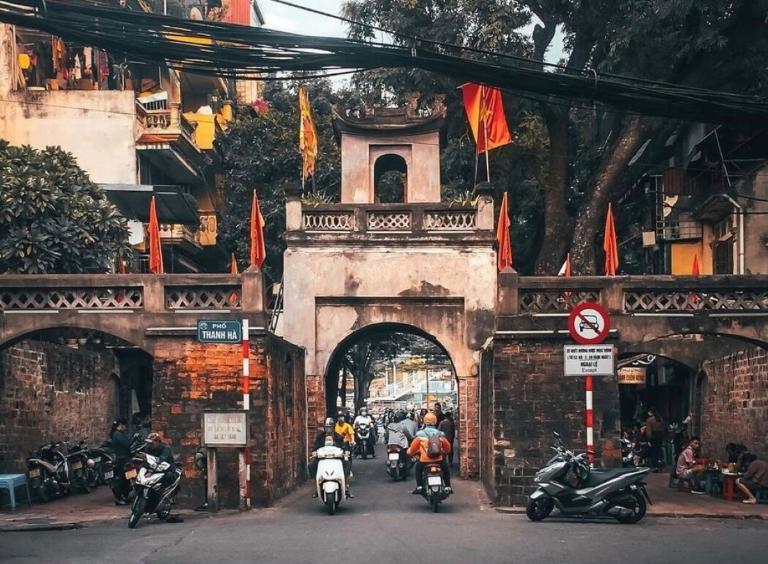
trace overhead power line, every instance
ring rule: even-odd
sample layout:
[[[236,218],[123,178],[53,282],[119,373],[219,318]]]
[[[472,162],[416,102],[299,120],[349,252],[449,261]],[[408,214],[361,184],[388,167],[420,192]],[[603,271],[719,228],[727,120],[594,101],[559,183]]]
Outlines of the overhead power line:
[[[624,77],[567,72],[544,72],[539,65],[494,54],[495,60],[478,60],[421,47],[422,43],[408,47],[337,38],[308,36],[266,29],[207,21],[195,21],[129,10],[93,1],[75,0],[15,0],[0,2],[0,21],[49,33],[73,41],[102,48],[133,61],[148,63],[164,63],[185,71],[251,79],[280,72],[338,72],[350,69],[367,70],[379,68],[417,68],[450,76],[460,81],[479,82],[512,91],[555,96],[572,100],[601,102],[630,112],[710,123],[719,123],[736,119],[768,121],[768,100],[748,96],[663,83],[655,83]]]

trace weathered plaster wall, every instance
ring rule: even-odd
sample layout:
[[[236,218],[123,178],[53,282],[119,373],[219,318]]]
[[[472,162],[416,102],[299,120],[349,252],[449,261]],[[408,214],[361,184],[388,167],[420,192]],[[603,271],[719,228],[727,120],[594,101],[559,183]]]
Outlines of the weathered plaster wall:
[[[345,133],[341,144],[342,174],[342,203],[375,203],[373,177],[375,160],[380,156],[389,153],[398,154],[406,160],[407,168],[407,201],[411,203],[440,201],[440,180],[439,137],[438,132],[412,135],[369,136]]]
[[[99,444],[107,435],[111,424],[118,412],[118,369],[116,357],[109,351],[75,350],[68,347],[48,342],[27,340],[0,351],[0,472],[23,472],[29,452],[50,441],[87,439],[93,444]]]
[[[39,91],[11,92],[5,95],[6,100],[0,106],[0,137],[15,145],[30,145],[39,149],[49,146],[58,146],[74,155],[78,163],[95,183],[135,183],[137,179],[134,134],[135,121],[133,92],[125,91]]]

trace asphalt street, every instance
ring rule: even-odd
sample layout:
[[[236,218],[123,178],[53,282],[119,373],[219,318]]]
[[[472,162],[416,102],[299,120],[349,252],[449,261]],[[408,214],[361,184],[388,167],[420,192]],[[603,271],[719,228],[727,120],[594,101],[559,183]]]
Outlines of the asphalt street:
[[[622,525],[612,522],[588,522],[552,518],[540,523],[530,523],[524,515],[500,514],[489,506],[478,483],[454,480],[455,494],[442,506],[440,514],[433,514],[422,497],[410,495],[413,483],[392,482],[384,472],[382,455],[375,459],[353,462],[355,499],[343,504],[336,516],[329,516],[307,486],[284,499],[276,507],[227,516],[192,518],[176,525],[144,520],[136,530],[128,530],[126,520],[90,524],[79,530],[0,533],[0,561],[18,563],[62,562],[83,563],[143,562],[152,563],[265,562],[294,563],[406,563],[435,561],[446,563],[546,562],[591,563],[597,562],[668,563],[765,562],[768,549],[768,522],[750,520],[678,519],[648,518],[636,525]]]

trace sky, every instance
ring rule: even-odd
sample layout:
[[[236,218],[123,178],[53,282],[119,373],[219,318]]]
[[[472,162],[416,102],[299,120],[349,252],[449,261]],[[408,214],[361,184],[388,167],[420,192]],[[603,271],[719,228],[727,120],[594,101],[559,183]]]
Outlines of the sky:
[[[269,0],[257,0],[266,21],[265,27],[283,31],[312,35],[338,37],[346,37],[346,24],[332,18],[316,15]],[[289,0],[293,3],[304,5],[329,13],[340,14],[344,0]],[[547,62],[556,63],[563,57],[563,35],[559,29],[546,56]],[[527,31],[532,31],[532,26]]]

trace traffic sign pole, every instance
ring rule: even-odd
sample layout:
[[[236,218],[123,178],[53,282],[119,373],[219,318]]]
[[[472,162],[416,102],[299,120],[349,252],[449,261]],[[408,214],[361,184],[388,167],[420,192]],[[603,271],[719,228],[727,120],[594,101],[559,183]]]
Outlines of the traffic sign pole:
[[[250,371],[249,369],[250,353],[249,323],[248,319],[242,319],[242,381],[243,409],[247,412],[250,408]],[[244,490],[244,504],[245,508],[250,508],[251,500],[251,450],[247,443],[240,456],[241,478],[242,489]]]
[[[586,430],[587,456],[590,464],[594,464],[594,445],[593,422],[593,375],[586,375],[585,380],[586,408],[585,418]]]

